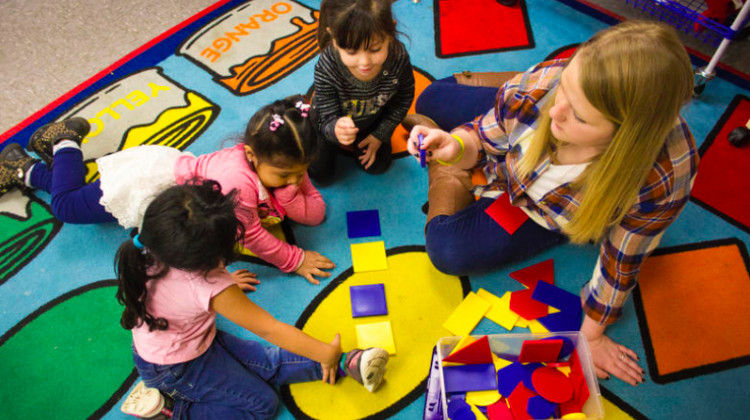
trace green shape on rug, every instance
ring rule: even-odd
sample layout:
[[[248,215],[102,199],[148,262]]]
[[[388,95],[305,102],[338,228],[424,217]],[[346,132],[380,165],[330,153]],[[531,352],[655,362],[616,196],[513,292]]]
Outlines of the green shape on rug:
[[[118,326],[122,308],[115,299],[116,286],[114,281],[103,281],[71,292],[29,322],[0,346],[0,377],[15,379],[0,381],[0,399],[3,403],[3,415],[7,418],[87,418],[108,401],[132,372],[131,333]]]

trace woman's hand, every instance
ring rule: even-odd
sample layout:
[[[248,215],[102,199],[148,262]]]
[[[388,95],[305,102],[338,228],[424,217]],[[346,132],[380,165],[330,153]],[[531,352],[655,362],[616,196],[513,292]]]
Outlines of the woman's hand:
[[[342,117],[337,120],[334,127],[334,132],[337,139],[342,145],[351,145],[355,141],[358,130],[351,118],[347,116],[348,117]]]
[[[260,280],[257,279],[257,274],[250,272],[245,269],[241,269],[231,273],[232,277],[238,286],[244,291],[249,291],[253,292],[256,291],[256,287],[254,285],[260,284]]]
[[[594,365],[595,372],[598,378],[603,379],[609,379],[610,374],[634,386],[644,382],[644,377],[645,371],[637,364],[638,357],[636,353],[623,345],[615,342],[604,334],[604,326],[598,324],[592,319],[586,316],[582,325],[581,331],[587,339]]]
[[[307,279],[307,281],[318,286],[321,282],[313,276],[318,276],[326,278],[331,276],[330,272],[323,271],[323,269],[332,269],[337,266],[328,258],[314,251],[304,250],[305,256],[302,265],[294,272],[297,274]]]
[[[372,135],[368,135],[366,138],[359,143],[359,148],[363,150],[363,154],[359,156],[359,162],[363,165],[364,169],[368,169],[375,162],[376,154],[383,143],[378,139]]]
[[[461,149],[460,144],[448,132],[438,129],[417,125],[411,131],[410,136],[407,142],[407,149],[418,161],[420,156],[419,139],[419,133],[424,136],[421,149],[426,151],[426,161],[430,162],[438,159],[444,162],[454,162],[459,156]]]
[[[327,382],[331,385],[335,384],[337,378],[338,364],[342,353],[340,343],[340,334],[336,334],[330,345],[334,350],[326,362],[321,362],[322,374],[322,381]]]

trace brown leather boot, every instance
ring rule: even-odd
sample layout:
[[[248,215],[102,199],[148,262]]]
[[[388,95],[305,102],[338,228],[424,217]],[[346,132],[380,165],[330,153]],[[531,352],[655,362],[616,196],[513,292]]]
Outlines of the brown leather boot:
[[[462,72],[453,74],[458,84],[473,86],[490,87],[500,87],[515,76],[521,72],[478,72],[464,71]]]
[[[475,200],[471,191],[472,185],[470,172],[450,165],[443,165],[436,163],[429,163],[428,174],[429,179],[428,196],[428,200],[427,223],[436,216],[441,215],[451,215],[471,204]]]
[[[406,130],[406,131],[410,133],[413,127],[417,125],[421,125],[430,128],[440,128],[435,121],[428,117],[424,115],[415,113],[410,113],[406,115],[401,124]]]

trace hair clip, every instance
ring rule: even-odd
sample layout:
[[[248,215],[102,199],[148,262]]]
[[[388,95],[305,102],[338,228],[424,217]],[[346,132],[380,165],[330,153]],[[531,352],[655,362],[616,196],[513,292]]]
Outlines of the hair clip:
[[[284,121],[279,114],[274,114],[272,115],[273,121],[272,120],[269,127],[272,132],[275,132],[278,127],[283,124],[284,124]]]
[[[301,114],[303,118],[308,116],[308,112],[310,109],[310,105],[308,104],[303,103],[302,101],[298,101],[295,105],[295,107],[299,109]]]
[[[145,249],[144,248],[144,245],[140,242],[139,233],[132,238],[132,241],[136,249],[141,250]]]

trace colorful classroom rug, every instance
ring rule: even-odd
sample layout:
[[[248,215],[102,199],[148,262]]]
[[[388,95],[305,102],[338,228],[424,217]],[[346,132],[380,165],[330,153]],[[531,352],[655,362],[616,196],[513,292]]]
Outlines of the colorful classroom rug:
[[[386,384],[373,395],[345,379],[335,387],[302,383],[282,389],[284,404],[276,418],[356,419],[361,418],[421,419],[432,350],[439,338],[451,335],[442,325],[469,292],[483,289],[498,296],[524,287],[508,274],[552,259],[556,285],[575,294],[591,275],[597,255],[596,246],[560,246],[530,259],[484,275],[459,278],[439,273],[424,254],[424,213],[420,210],[427,197],[427,173],[404,152],[405,130],[394,133],[394,164],[385,175],[369,176],[358,170],[345,155],[337,166],[337,182],[320,189],[328,205],[327,221],[315,228],[288,223],[275,235],[330,257],[337,265],[330,278],[317,287],[294,275],[285,275],[250,255],[230,268],[256,271],[263,284],[249,297],[283,321],[294,324],[324,341],[341,332],[344,350],[358,346],[356,329],[377,327],[393,340]],[[750,76],[725,67],[683,111],[705,158],[696,183],[696,197],[664,236],[660,247],[644,271],[642,286],[625,308],[623,320],[607,329],[611,337],[636,351],[647,373],[647,382],[635,388],[616,379],[600,382],[605,418],[745,418],[750,406],[745,390],[750,388],[748,357],[748,244],[747,147],[733,150],[726,142],[727,121],[746,121]],[[139,144],[163,144],[201,154],[226,146],[240,136],[250,115],[263,105],[282,96],[310,91],[317,52],[313,34],[318,20],[319,0],[223,0],[119,61],[0,137],[0,147],[11,142],[25,144],[33,131],[45,123],[75,115],[89,119],[94,129],[83,145],[90,181],[97,178],[95,157]],[[13,192],[0,198],[0,418],[129,419],[118,408],[138,378],[131,359],[130,332],[120,329],[112,265],[115,250],[130,233],[114,225],[79,226],[62,224],[51,215],[46,194]],[[495,1],[400,1],[394,3],[394,12],[411,56],[419,92],[432,81],[459,71],[509,71],[525,69],[546,58],[568,56],[578,44],[619,19],[583,1],[522,0],[513,8],[504,9]],[[349,287],[383,283],[388,314],[364,318],[352,318]],[[377,210],[380,230],[370,236],[351,239],[347,236],[347,211]],[[508,331],[486,318],[473,330],[473,334],[500,334]],[[241,337],[255,337],[221,318],[218,326]],[[370,252],[363,262],[382,269],[362,272],[356,258],[362,248]],[[694,65],[705,65],[705,56],[693,55]],[[516,326],[511,332],[528,332],[528,328]],[[488,28],[502,36],[487,37]]]

